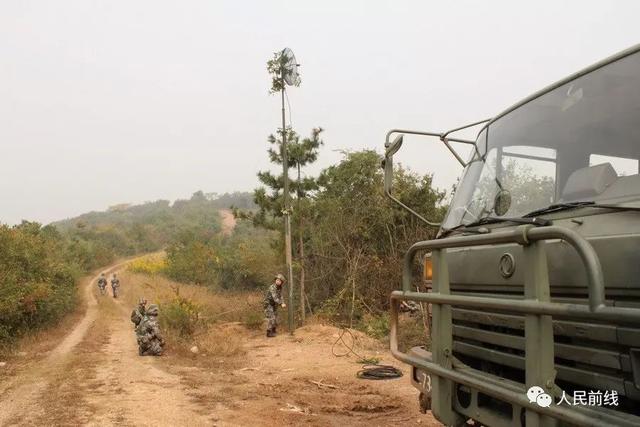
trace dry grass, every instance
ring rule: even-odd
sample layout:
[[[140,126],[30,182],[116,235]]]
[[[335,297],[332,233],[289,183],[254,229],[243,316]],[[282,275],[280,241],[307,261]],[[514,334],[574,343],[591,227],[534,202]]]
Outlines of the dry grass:
[[[244,331],[238,330],[239,326],[232,324],[226,324],[224,325],[215,325],[209,328],[204,334],[200,335],[195,338],[195,344],[205,351],[217,356],[227,357],[240,355],[246,353],[242,345],[242,341],[238,339]]]
[[[425,346],[430,349],[430,340],[421,317],[414,317],[407,314],[402,314],[399,316],[398,335],[399,349],[405,352],[415,346]]]
[[[178,295],[194,302],[203,307],[202,318],[214,322],[244,322],[249,312],[262,312],[261,303],[263,295],[259,292],[227,292],[215,293],[203,286],[189,285],[176,282],[161,276],[151,276],[126,272],[120,274],[122,297],[132,307],[136,305],[139,298],[144,296],[150,303],[161,304],[170,302]]]
[[[168,345],[168,351],[175,356],[207,362],[205,357],[229,357],[238,356],[244,353],[243,338],[247,331],[243,325],[253,329],[258,321],[262,324],[261,294],[256,292],[229,293],[231,292],[215,293],[205,287],[179,283],[158,275],[145,275],[125,271],[120,274],[121,286],[121,297],[125,304],[133,309],[142,296],[151,304],[167,305],[179,297],[185,299],[198,307],[198,323],[194,333],[190,336],[181,336],[178,331],[169,329],[164,331]],[[198,355],[191,353],[190,348],[195,345],[199,350]]]

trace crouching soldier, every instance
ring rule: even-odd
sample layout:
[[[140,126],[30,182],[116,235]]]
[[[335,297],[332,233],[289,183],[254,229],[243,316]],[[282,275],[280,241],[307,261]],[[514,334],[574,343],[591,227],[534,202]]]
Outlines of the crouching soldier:
[[[263,303],[264,310],[267,323],[267,328],[266,337],[273,337],[276,335],[277,319],[277,307],[280,306],[284,308],[287,306],[283,301],[281,291],[286,278],[281,274],[276,274],[274,281],[269,287],[265,295]]]
[[[134,324],[135,326],[133,327],[137,327],[143,319],[146,313],[146,308],[147,300],[143,297],[139,299],[139,301],[137,307],[132,311],[131,316],[131,320]]]
[[[139,355],[142,356],[149,355],[160,356],[163,352],[165,342],[160,331],[158,321],[159,307],[155,304],[151,304],[146,310],[145,316],[143,318],[136,329],[137,340],[139,348]]]

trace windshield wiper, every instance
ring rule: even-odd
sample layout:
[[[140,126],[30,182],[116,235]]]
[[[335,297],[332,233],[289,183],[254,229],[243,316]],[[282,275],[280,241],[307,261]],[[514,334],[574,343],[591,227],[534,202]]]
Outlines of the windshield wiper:
[[[555,212],[583,207],[589,207],[607,209],[621,211],[640,211],[640,207],[621,206],[617,205],[603,204],[598,204],[593,201],[579,201],[575,202],[552,204],[545,208],[535,210],[524,215],[523,218],[535,217],[542,214],[554,213]]]
[[[537,217],[540,215],[557,212],[565,210],[588,207],[614,210],[617,211],[640,211],[640,207],[625,206],[605,204],[599,204],[592,201],[579,201],[575,202],[570,202],[553,204],[543,208],[532,211],[520,217],[507,217],[503,218],[490,216],[484,217],[472,222],[465,224],[460,224],[454,227],[442,230],[442,237],[454,231],[461,230],[475,232],[475,230],[469,230],[469,228],[492,223],[503,222],[510,222],[522,224],[530,224],[538,226],[547,226],[552,224],[551,220]]]
[[[468,228],[488,224],[502,222],[511,222],[521,224],[529,224],[539,226],[547,226],[553,223],[549,220],[538,218],[512,217],[506,217],[502,218],[498,217],[488,216],[466,224],[461,224],[451,228],[443,230],[443,236],[453,231],[460,230],[470,231]]]

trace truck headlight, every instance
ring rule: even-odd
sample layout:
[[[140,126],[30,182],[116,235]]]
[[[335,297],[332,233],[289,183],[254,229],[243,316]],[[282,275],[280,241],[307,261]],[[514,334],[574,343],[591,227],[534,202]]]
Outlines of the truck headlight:
[[[425,281],[431,281],[433,273],[432,264],[431,254],[428,254],[424,256],[423,276]]]

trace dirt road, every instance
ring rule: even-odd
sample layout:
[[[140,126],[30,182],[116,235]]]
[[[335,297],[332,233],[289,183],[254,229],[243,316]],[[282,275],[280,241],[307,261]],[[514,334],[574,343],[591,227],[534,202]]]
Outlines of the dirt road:
[[[353,358],[337,358],[331,355],[331,344],[336,340],[338,329],[329,326],[313,325],[302,328],[292,337],[285,333],[269,340],[257,331],[250,331],[238,324],[221,325],[226,335],[242,343],[242,357],[206,357],[205,353],[185,355],[170,351],[158,358],[138,356],[126,293],[139,293],[149,283],[133,278],[123,280],[121,299],[96,295],[94,278],[84,282],[84,296],[87,300],[87,312],[71,332],[48,354],[25,363],[0,385],[0,425],[165,425],[169,426],[242,425],[263,426],[286,425],[437,425],[432,417],[418,414],[415,393],[406,377],[388,381],[364,381],[354,377],[359,367]],[[365,341],[366,351],[398,366],[381,345]]]
[[[231,235],[236,225],[236,219],[234,216],[232,211],[227,209],[222,209],[218,211],[221,218],[222,234],[227,235]]]

